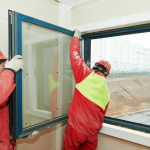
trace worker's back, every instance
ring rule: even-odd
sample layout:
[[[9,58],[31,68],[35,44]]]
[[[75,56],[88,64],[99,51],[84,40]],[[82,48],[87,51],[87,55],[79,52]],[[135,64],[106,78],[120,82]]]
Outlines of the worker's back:
[[[102,127],[103,118],[104,118],[110,98],[110,96],[108,88],[106,84],[105,77],[98,75],[93,71],[92,73],[85,78],[82,82],[77,84],[75,90],[73,98],[71,102],[70,101],[69,114],[68,124],[70,124],[73,128],[77,132],[82,135],[89,136],[96,134]]]
[[[107,86],[105,76],[101,73],[96,73],[90,68],[86,65],[83,59],[80,55],[80,45],[79,40],[77,37],[73,37],[71,42],[70,49],[70,58],[73,72],[76,83],[76,86],[73,98],[71,102],[70,101],[69,111],[68,116],[69,114],[68,124],[72,126],[74,130],[80,134],[87,136],[93,135],[95,134],[101,129],[104,116],[105,115],[108,103],[109,103],[110,97],[109,91]]]

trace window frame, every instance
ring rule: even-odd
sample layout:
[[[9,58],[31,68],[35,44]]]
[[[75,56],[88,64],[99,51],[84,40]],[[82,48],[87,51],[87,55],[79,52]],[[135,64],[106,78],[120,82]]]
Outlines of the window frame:
[[[91,40],[96,39],[110,37],[125,35],[134,34],[139,33],[150,32],[150,24],[143,25],[137,26],[133,26],[125,28],[121,28],[112,30],[104,31],[93,33],[88,33],[86,34],[87,38],[87,64],[90,68],[91,66]],[[129,128],[132,129],[146,132],[150,133],[150,127],[149,125],[139,124],[141,123],[132,122],[124,120],[114,118],[105,116],[104,118],[104,122],[109,124],[116,125]]]
[[[33,125],[27,128],[23,129],[22,110],[22,72],[20,69],[15,76],[15,81],[16,87],[13,92],[10,96],[9,102],[10,106],[9,110],[10,114],[10,139],[15,139],[13,140],[20,138],[25,137],[31,134],[35,131],[39,131],[50,127],[63,122],[67,121],[68,118],[68,114],[55,118],[56,119],[51,119],[47,121]],[[8,28],[9,42],[9,47],[8,51],[9,55],[9,61],[13,56],[18,55],[22,55],[22,21],[24,21],[54,30],[63,33],[73,36],[74,35],[74,31],[69,30],[37,19],[19,13],[14,11],[9,10],[8,13],[8,24],[9,30]],[[82,45],[86,45],[86,36],[82,35],[83,43]],[[84,46],[85,50],[83,51],[86,51],[86,46]]]

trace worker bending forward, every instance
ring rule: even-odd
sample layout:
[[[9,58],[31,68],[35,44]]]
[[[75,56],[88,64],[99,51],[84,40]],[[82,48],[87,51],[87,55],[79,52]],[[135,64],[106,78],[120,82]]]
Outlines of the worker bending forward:
[[[102,60],[94,64],[96,65],[92,68],[92,69],[87,66],[84,61],[80,54],[80,47],[79,38],[81,37],[81,33],[77,30],[76,30],[73,38],[72,39],[70,46],[70,58],[73,72],[76,83],[74,95],[71,102],[70,103],[68,115],[68,124],[65,130],[64,137],[64,143],[63,150],[95,150],[97,146],[98,139],[97,134],[100,130],[102,127],[103,120],[110,100],[110,96],[108,88],[106,84],[106,77],[109,73],[111,68],[111,66],[108,61]]]
[[[10,95],[13,91],[16,85],[14,83],[14,73],[23,68],[24,63],[22,59],[22,56],[16,55],[13,59],[6,63],[7,58],[5,57],[1,51],[0,52],[0,150],[14,150],[15,148],[15,141],[11,142],[10,141],[9,123],[9,102],[8,100]]]

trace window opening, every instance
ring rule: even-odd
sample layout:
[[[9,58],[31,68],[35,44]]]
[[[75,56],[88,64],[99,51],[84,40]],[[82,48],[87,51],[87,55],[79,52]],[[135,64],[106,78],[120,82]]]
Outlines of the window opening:
[[[128,121],[145,125],[150,125],[149,117],[150,115],[150,90],[149,92],[150,86],[150,66],[149,62],[150,58],[150,41],[149,43],[150,36],[150,32],[143,32],[145,33],[140,33],[124,35],[116,36],[106,37],[102,37],[94,39],[91,39],[91,58],[90,64],[91,69],[94,66],[95,62],[104,59],[109,61],[111,65],[111,71],[109,75],[106,80],[109,88],[110,94],[110,103],[106,115],[108,117],[115,118],[121,120]],[[101,53],[105,53],[105,55],[97,55]],[[100,45],[105,45],[105,47],[100,47]]]

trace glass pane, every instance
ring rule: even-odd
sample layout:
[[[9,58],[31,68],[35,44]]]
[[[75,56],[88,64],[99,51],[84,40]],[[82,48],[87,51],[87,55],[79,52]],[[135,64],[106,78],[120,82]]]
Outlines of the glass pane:
[[[73,74],[71,68],[69,53],[69,48],[72,37],[66,34],[62,33],[40,26],[26,22],[22,22],[22,53],[25,64],[25,71],[22,75],[23,109],[23,128],[29,127],[29,126],[58,117],[64,115],[68,113],[69,103],[71,101],[74,90],[74,79]]]
[[[113,117],[129,121],[143,124],[150,125],[150,90],[149,92],[150,86],[150,41],[149,43],[150,36],[150,32],[145,33],[141,33],[105,38],[95,39],[91,41],[91,68],[93,67],[95,62],[103,59],[108,60],[111,64],[112,68],[110,74],[106,80],[110,93],[110,103],[107,112],[106,116]]]

